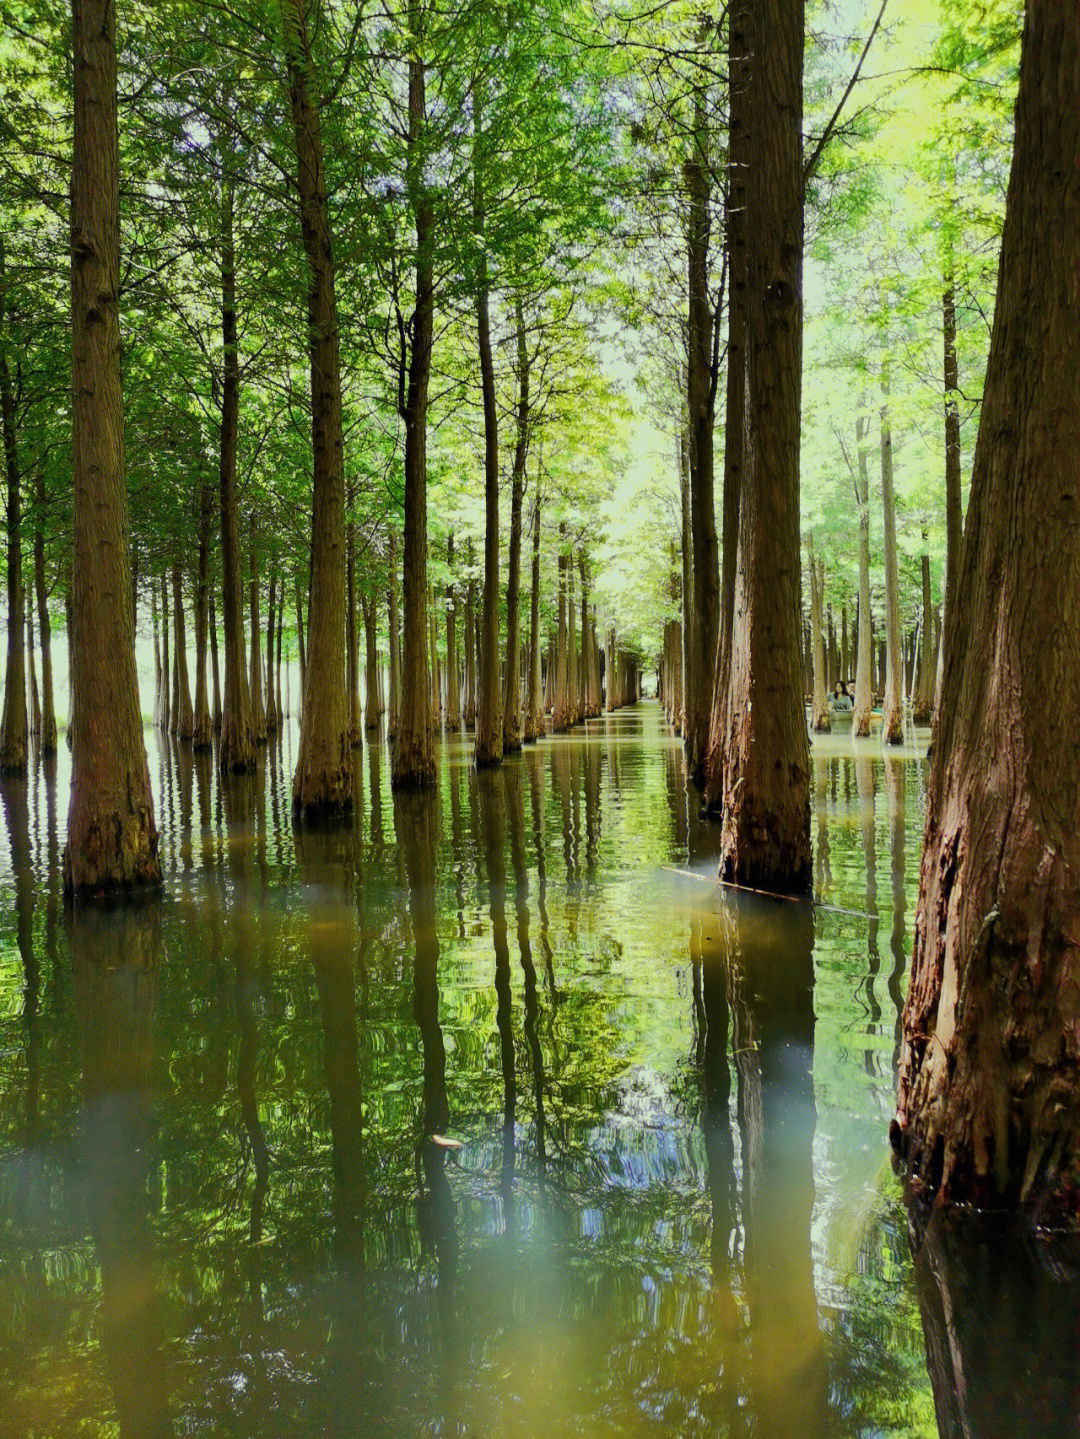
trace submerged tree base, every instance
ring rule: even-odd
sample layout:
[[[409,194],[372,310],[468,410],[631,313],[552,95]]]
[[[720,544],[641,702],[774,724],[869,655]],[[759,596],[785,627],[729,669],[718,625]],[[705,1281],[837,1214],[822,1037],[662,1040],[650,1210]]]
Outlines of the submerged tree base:
[[[136,811],[101,813],[83,819],[73,813],[63,860],[64,895],[74,898],[135,892],[162,885],[162,873],[158,850],[158,835],[151,810],[142,807]]]

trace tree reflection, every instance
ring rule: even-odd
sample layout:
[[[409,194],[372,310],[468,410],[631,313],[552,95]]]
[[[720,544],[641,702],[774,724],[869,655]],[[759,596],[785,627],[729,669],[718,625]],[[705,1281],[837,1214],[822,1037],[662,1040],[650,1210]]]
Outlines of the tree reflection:
[[[160,947],[160,902],[152,899],[120,906],[82,905],[71,911],[69,931],[83,1076],[82,1137],[87,1215],[101,1274],[101,1312],[104,1347],[122,1435],[126,1439],[152,1439],[173,1433],[169,1419],[160,1308],[154,1280],[148,1194],[154,1137],[151,1068]]]

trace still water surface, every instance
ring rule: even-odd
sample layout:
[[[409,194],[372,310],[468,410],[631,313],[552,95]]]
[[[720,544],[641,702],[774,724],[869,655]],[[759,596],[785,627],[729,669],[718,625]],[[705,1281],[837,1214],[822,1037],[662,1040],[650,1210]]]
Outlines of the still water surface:
[[[66,914],[58,890],[69,758],[1,790],[6,831],[0,862],[0,1436],[494,1436],[1063,1434],[1077,1432],[1080,1320],[1066,1255],[942,1233],[914,1261],[887,1144],[923,814],[922,748],[884,755],[876,741],[826,740],[814,748],[815,907],[720,891],[713,881],[718,834],[688,804],[680,746],[648,703],[527,751],[490,775],[474,772],[463,740],[443,746],[437,794],[392,796],[384,743],[357,753],[354,822],[345,830],[294,832],[289,818],[292,731],[267,751],[256,780],[219,782],[210,761],[148,736],[167,880],[163,899]]]

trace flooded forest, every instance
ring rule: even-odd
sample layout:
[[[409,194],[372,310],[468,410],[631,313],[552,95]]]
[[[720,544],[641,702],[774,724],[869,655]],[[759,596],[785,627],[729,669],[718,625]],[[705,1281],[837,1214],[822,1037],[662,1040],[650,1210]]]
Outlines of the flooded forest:
[[[0,1439],[181,1436],[722,1436],[726,1439],[1020,1439],[1080,1433],[1080,9],[1054,0],[379,0],[0,0],[0,393],[4,510],[0,764]]]

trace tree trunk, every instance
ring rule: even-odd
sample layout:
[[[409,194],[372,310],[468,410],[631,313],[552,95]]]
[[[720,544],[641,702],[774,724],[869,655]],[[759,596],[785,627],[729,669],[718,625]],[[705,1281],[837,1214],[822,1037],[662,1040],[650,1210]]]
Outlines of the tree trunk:
[[[858,626],[853,725],[853,735],[865,737],[870,734],[870,719],[873,702],[873,639],[870,603],[870,520],[868,466],[865,442],[868,426],[866,419],[861,416],[856,420],[857,468],[855,482],[858,517],[858,556],[859,578]]]
[[[41,702],[42,712],[40,748],[43,755],[55,754],[57,747],[57,733],[51,648],[51,626],[48,610],[48,598],[45,569],[45,544],[42,521],[47,502],[43,476],[39,469],[36,485],[37,517],[35,525],[34,562],[39,634],[42,663],[42,691]]]
[[[251,699],[251,716],[253,736],[256,744],[264,744],[267,739],[266,717],[264,708],[260,641],[261,637],[260,623],[259,578],[255,520],[253,514],[250,521],[249,622],[250,628],[250,658],[249,687]]]
[[[724,435],[725,439],[723,487],[723,542],[718,642],[704,771],[703,810],[712,813],[719,808],[723,793],[724,761],[734,629],[740,499],[745,449],[746,311],[749,276],[749,251],[746,222],[752,90],[749,8],[745,0],[735,0],[729,7],[728,40],[728,103],[729,107],[726,224],[729,288]]]
[[[392,761],[392,783],[399,788],[425,788],[435,785],[436,769],[428,699],[426,426],[433,332],[433,262],[434,210],[424,182],[426,111],[425,71],[419,5],[410,8],[412,51],[409,61],[407,187],[415,222],[415,263],[416,289],[406,395],[402,416],[405,428],[404,626],[401,650],[402,682],[397,738]]]
[[[177,561],[173,563],[174,639],[177,681],[174,703],[172,734],[181,741],[190,741],[193,731],[193,715],[187,659],[186,636],[181,564]]]
[[[686,700],[685,742],[689,776],[696,785],[704,785],[719,625],[719,574],[714,502],[714,438],[713,317],[708,288],[710,240],[710,157],[703,85],[695,89],[691,150],[684,167],[688,198],[687,258],[688,262],[688,342],[687,393],[690,434],[690,478],[693,560],[694,658]]]
[[[365,729],[370,732],[378,732],[380,724],[381,710],[379,695],[379,672],[377,642],[377,627],[378,609],[374,598],[363,597],[362,601],[365,636]]]
[[[357,598],[355,578],[354,539],[353,528],[350,524],[347,537],[346,580],[346,679],[349,708],[349,743],[353,749],[361,744],[361,709],[359,687],[359,647],[357,617]]]
[[[204,751],[212,747],[213,727],[208,698],[207,671],[207,646],[209,617],[210,583],[209,568],[214,499],[213,490],[209,485],[202,485],[200,497],[200,519],[198,545],[198,564],[195,601],[196,661],[195,693],[192,740],[195,750]]]
[[[511,482],[511,513],[507,581],[507,623],[503,707],[503,750],[512,754],[522,748],[522,705],[519,658],[522,519],[529,431],[529,358],[521,303],[519,298],[516,304],[518,395],[516,419],[516,439]]]
[[[725,769],[721,870],[728,879],[756,888],[793,892],[811,887],[809,748],[801,688],[799,457],[801,400],[803,210],[802,93],[804,35],[804,0],[761,0],[754,11],[751,49],[756,58],[746,231],[757,238],[747,292],[747,425],[740,501],[739,558]]]
[[[26,606],[27,634],[27,647],[26,651],[30,700],[30,727],[34,742],[35,756],[40,750],[41,712],[36,670],[33,613],[33,604]]]
[[[565,522],[561,522],[559,527],[560,547],[558,558],[558,611],[554,671],[554,689],[552,719],[552,731],[558,733],[563,732],[569,727],[567,685],[567,557],[564,550],[566,529]]]
[[[167,575],[163,572],[161,582],[162,655],[162,693],[161,730],[166,735],[172,732],[173,694],[170,642],[170,607]]]
[[[466,592],[465,621],[465,658],[464,681],[465,689],[464,712],[464,721],[466,729],[474,728],[475,723],[476,665],[474,616],[475,610],[475,582],[471,572],[472,562],[472,543],[470,539],[468,550],[468,561],[470,568],[470,575]]]
[[[119,316],[119,169],[116,84],[117,70],[114,0],[72,0],[74,55],[74,131],[71,203],[71,295],[73,426],[73,653],[72,785],[64,863],[65,892],[76,895],[160,884],[161,874],[135,667],[127,498],[125,486]]]
[[[457,602],[454,581],[454,536],[451,528],[447,544],[447,561],[449,577],[446,589],[446,663],[447,685],[446,718],[447,729],[455,733],[461,729],[461,712],[458,677],[456,623],[457,615]]]
[[[0,734],[0,774],[22,774],[26,772],[28,761],[28,727],[26,693],[24,636],[24,591],[21,540],[21,476],[18,460],[15,424],[15,407],[10,375],[4,349],[0,345],[0,415],[2,419],[7,481],[7,597],[8,601],[7,656],[4,699],[3,728]]]
[[[943,297],[943,315],[945,454],[945,495],[946,551],[944,594],[944,608],[947,613],[958,577],[963,528],[961,448],[961,435],[958,398],[959,378],[956,342],[956,319],[953,281],[951,274],[947,277]]]
[[[209,635],[211,654],[212,686],[212,723],[214,732],[220,734],[222,726],[221,690],[218,645],[218,634],[215,598],[212,585],[209,592]]]
[[[150,584],[155,683],[154,704],[152,720],[154,728],[160,728],[162,721],[162,670],[157,601],[156,585]]]
[[[275,692],[275,640],[277,616],[276,609],[277,590],[276,575],[271,574],[268,596],[265,673],[265,690],[264,701],[265,723],[268,733],[276,731],[278,724],[278,719]]]
[[[296,581],[295,600],[301,693],[302,695],[306,682],[306,652],[303,607],[303,599],[301,582],[299,577]]]
[[[490,767],[501,763],[503,751],[503,725],[499,689],[499,497],[498,416],[489,320],[489,306],[486,253],[483,248],[484,211],[480,167],[474,158],[474,229],[479,241],[477,304],[477,325],[484,424],[485,519],[484,560],[479,678],[475,749],[475,762],[478,768]],[[478,142],[480,138],[480,118],[478,113],[476,123]],[[517,537],[520,545],[520,507]]]
[[[813,665],[813,686],[812,721],[814,730],[818,732],[831,732],[828,688],[825,670],[825,654],[822,631],[822,595],[824,584],[824,561],[815,559],[811,533],[808,549],[811,595],[811,630]]]
[[[911,980],[904,1016],[897,1119],[893,1130],[916,1188],[937,1193],[938,1202],[1012,1208],[1038,1223],[1075,1225],[1080,1177],[1080,1005],[1076,980],[1080,891],[1080,775],[1074,759],[1080,740],[1080,676],[1073,658],[1080,647],[1080,490],[1076,473],[1080,442],[1080,291],[1080,191],[1075,182],[1075,158],[1080,151],[1080,9],[1037,2],[1026,7],[1015,131],[990,353],[959,572],[946,620],[944,679],[932,760]]]
[[[221,518],[222,588],[225,666],[219,765],[222,771],[236,773],[249,771],[255,768],[255,740],[252,728],[251,700],[245,663],[239,528],[236,477],[239,405],[239,367],[234,230],[234,182],[227,170],[222,183],[222,226],[221,243],[222,403],[220,441],[219,490]]]
[[[532,547],[529,638],[528,651],[527,691],[524,736],[524,743],[535,743],[542,732],[542,706],[540,666],[540,638],[539,634],[541,507],[539,491],[539,480],[537,479],[532,518]]]
[[[353,807],[352,760],[348,734],[349,715],[345,687],[345,494],[338,315],[318,98],[309,92],[313,71],[304,0],[292,0],[283,10],[284,35],[297,162],[302,236],[309,277],[308,310],[312,414],[313,480],[312,552],[307,669],[297,763],[293,781],[293,808],[300,817],[344,813]]]
[[[392,740],[397,736],[401,683],[400,674],[399,627],[397,548],[396,531],[391,527],[389,545],[389,578],[387,599],[388,607],[389,642],[389,699],[388,736]]]
[[[881,437],[881,458],[886,616],[886,672],[884,689],[882,738],[888,744],[902,744],[904,736],[903,694],[903,664],[896,534],[891,425],[889,411],[889,377],[886,371],[882,373]]]
[[[935,680],[930,563],[925,547],[928,537],[925,527],[923,533],[924,552],[921,557],[922,607],[917,688],[913,712],[914,723],[927,725],[932,721]]]

